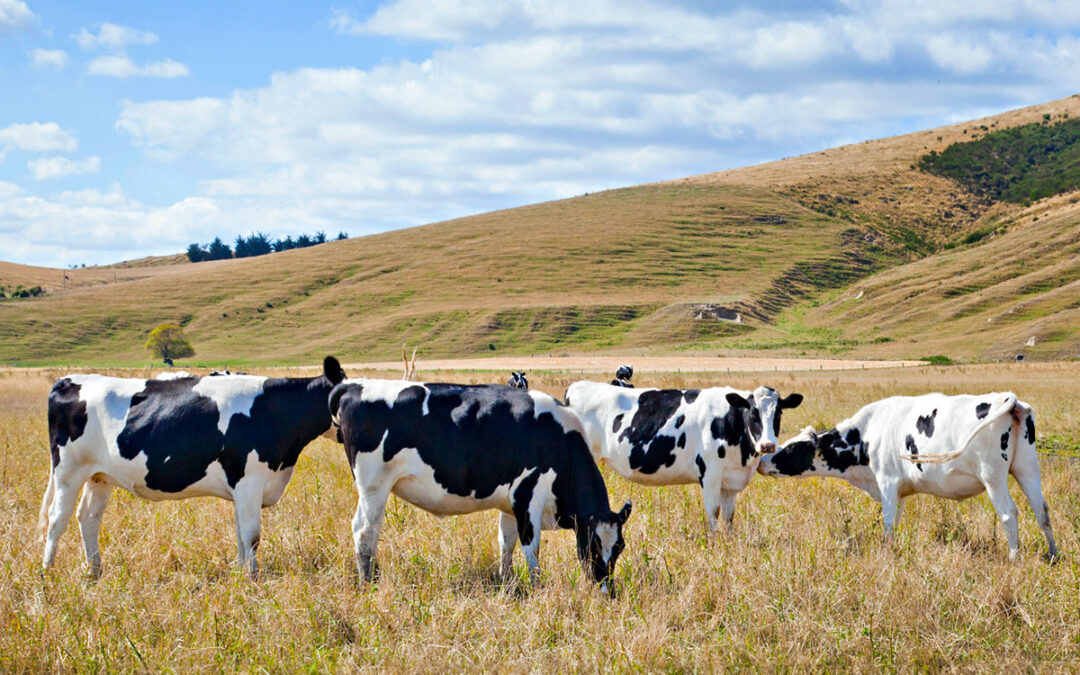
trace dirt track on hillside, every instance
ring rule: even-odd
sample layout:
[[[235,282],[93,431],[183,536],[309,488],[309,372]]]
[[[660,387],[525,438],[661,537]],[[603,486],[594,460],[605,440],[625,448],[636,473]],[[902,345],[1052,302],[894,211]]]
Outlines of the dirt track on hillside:
[[[635,356],[637,357],[601,356],[551,357],[530,356],[489,358],[417,360],[417,371],[512,371],[516,370],[535,371],[559,371],[613,373],[620,365],[629,364],[638,372],[750,372],[843,370],[905,367],[927,365],[920,361],[903,361],[777,358]],[[402,361],[345,364],[346,369],[394,370],[402,368]]]

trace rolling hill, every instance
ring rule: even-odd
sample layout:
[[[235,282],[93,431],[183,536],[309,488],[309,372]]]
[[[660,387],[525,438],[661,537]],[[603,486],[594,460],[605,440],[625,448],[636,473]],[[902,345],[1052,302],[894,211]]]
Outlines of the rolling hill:
[[[996,201],[958,181],[917,167],[923,155],[1024,125],[1055,123],[1080,114],[1080,98],[1069,98],[972,122],[867,142],[747,168],[576,197],[254,258],[189,264],[178,258],[74,271],[84,282],[57,288],[61,271],[0,263],[0,285],[42,283],[51,289],[45,297],[0,301],[0,364],[145,364],[144,337],[158,322],[182,323],[202,363],[307,363],[330,351],[353,361],[393,358],[403,342],[420,346],[424,357],[597,351],[820,354],[915,358],[938,354],[961,360],[1010,357],[1019,351],[1047,359],[1079,354],[1080,208],[1070,193],[1027,204]]]

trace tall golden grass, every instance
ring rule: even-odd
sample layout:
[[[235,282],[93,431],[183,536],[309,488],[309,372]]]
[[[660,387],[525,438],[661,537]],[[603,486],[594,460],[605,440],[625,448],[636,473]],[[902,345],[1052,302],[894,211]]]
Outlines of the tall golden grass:
[[[1008,563],[1003,535],[985,496],[957,504],[924,496],[909,501],[894,544],[884,545],[878,505],[840,481],[754,479],[740,498],[733,534],[707,535],[698,486],[646,489],[605,473],[613,502],[635,501],[618,570],[619,597],[607,600],[580,573],[570,533],[545,533],[541,550],[542,583],[529,589],[520,552],[515,559],[520,584],[508,590],[498,585],[495,513],[439,519],[392,498],[380,542],[381,580],[367,588],[354,582],[350,527],[356,497],[341,447],[320,439],[303,454],[289,491],[278,505],[263,512],[262,579],[251,583],[236,568],[231,504],[214,498],[152,504],[117,491],[106,513],[102,532],[103,578],[92,584],[85,575],[77,525],[65,533],[55,569],[42,574],[36,516],[48,469],[45,410],[49,376],[8,372],[0,380],[0,670],[7,672],[54,670],[350,670],[362,668],[403,671],[488,670],[715,670],[723,668],[1029,670],[1074,668],[1080,657],[1080,467],[1070,458],[1042,457],[1044,485],[1063,558],[1056,566],[1042,561],[1043,540],[1018,489],[1013,494],[1021,508],[1022,561]],[[808,423],[829,426],[872,399],[899,393],[1013,390],[1035,406],[1041,435],[1075,443],[1080,434],[1073,393],[1080,369],[1075,363],[831,373],[733,374],[721,383],[744,387],[761,383],[807,395],[802,407],[784,415],[784,437]],[[696,375],[641,375],[639,385],[700,386],[718,383]],[[571,375],[529,372],[532,385],[559,396]],[[501,381],[504,374],[440,374],[440,380]]]

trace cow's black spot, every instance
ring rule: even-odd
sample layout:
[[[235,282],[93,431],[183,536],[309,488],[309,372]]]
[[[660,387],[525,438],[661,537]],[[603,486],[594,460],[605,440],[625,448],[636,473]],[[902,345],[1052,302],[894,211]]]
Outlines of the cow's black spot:
[[[698,480],[699,484],[703,484],[703,480],[706,470],[706,465],[704,461],[700,455],[695,458],[695,462],[698,470]]]
[[[789,476],[799,475],[813,468],[816,449],[814,443],[810,441],[799,441],[786,446],[772,456],[772,461],[778,473]]]
[[[773,430],[775,434],[778,438],[780,434],[782,412],[778,406],[774,414],[773,421]]]
[[[684,432],[680,434],[680,435],[676,444],[678,448],[685,448],[686,444],[686,433]]]
[[[48,419],[51,461],[54,468],[60,463],[60,447],[83,436],[88,419],[85,401],[80,400],[81,385],[75,383],[69,378],[62,378],[53,385],[48,400]]]
[[[919,416],[916,422],[916,429],[921,433],[928,438],[932,438],[934,431],[934,424],[937,412],[936,408],[929,416]]]
[[[909,454],[914,455],[918,455],[919,451],[913,436],[909,434],[907,435],[905,440],[906,448]],[[917,469],[921,472],[923,469],[921,463],[916,462]]]
[[[622,425],[624,414],[619,414],[614,418],[612,428],[612,433],[617,433]]]
[[[618,437],[620,441],[627,441],[630,445],[629,462],[630,468],[645,474],[651,474],[663,467],[669,467],[674,464],[675,456],[672,452],[675,446],[675,437],[660,435],[660,431],[674,415],[684,400],[684,392],[677,390],[644,391],[638,399],[638,408],[629,424]]]
[[[674,425],[676,429],[680,429],[685,420],[685,415],[681,414],[676,418]]]
[[[981,420],[987,416],[991,408],[991,404],[986,402],[977,404],[975,411],[977,418]]]
[[[1007,451],[1011,434],[1011,430],[1006,430],[1002,435],[1000,441],[1000,445],[1002,452],[1002,458],[1005,460],[1008,460]]]
[[[700,393],[700,390],[691,389],[683,391],[683,397],[687,404],[692,404],[696,400]]]
[[[847,445],[854,447],[861,443],[861,433],[857,427],[853,427],[846,432],[844,439]]]
[[[861,444],[851,447],[840,436],[839,432],[834,429],[818,437],[818,450],[828,467],[842,473],[852,466],[860,464],[862,456],[859,451]]]
[[[743,409],[730,406],[723,417],[715,417],[710,424],[710,431],[714,439],[718,439],[724,441],[719,450],[721,458],[726,455],[725,447],[740,447],[742,465],[745,466],[755,454],[753,443],[747,432],[747,419],[750,415]],[[751,405],[753,397],[750,397]]]
[[[534,470],[521,481],[513,496],[512,507],[517,523],[520,542],[524,546],[531,545],[535,533],[531,520],[529,510],[531,500],[540,476],[539,472]]]
[[[1029,443],[1035,444],[1036,434],[1035,423],[1032,414],[1029,413],[1026,419],[1025,436]]]
[[[249,453],[254,449],[259,460],[276,471],[295,465],[301,451],[311,441],[331,427],[326,401],[333,385],[325,377],[267,379],[262,391],[254,400],[249,415],[237,413],[230,418],[225,435],[218,430],[219,409],[212,400],[193,391],[200,378],[165,381],[147,380],[144,389],[131,398],[125,426],[116,440],[122,458],[133,459],[143,453],[147,458],[146,487],[166,493],[180,492],[205,476],[210,465],[216,460],[223,467],[229,486],[234,486],[243,477]]]

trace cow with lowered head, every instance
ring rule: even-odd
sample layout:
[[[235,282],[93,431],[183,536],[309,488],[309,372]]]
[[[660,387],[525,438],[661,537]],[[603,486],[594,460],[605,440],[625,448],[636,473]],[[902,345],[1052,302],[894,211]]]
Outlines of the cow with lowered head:
[[[213,495],[235,502],[239,564],[253,576],[257,574],[256,550],[260,541],[261,508],[277,503],[287,486],[300,453],[312,440],[330,430],[331,421],[326,406],[327,395],[345,376],[336,358],[326,357],[323,376],[309,378],[272,378],[246,375],[158,380],[125,379],[89,374],[64,376],[53,385],[48,402],[51,470],[39,517],[46,536],[43,564],[51,567],[59,540],[76,508],[90,574],[99,577],[101,569],[98,538],[102,514],[114,486],[146,499],[161,500]]]
[[[729,529],[732,524],[737,494],[746,487],[755,472],[759,455],[775,450],[783,410],[797,407],[804,398],[798,393],[782,398],[773,388],[761,387],[751,392],[722,387],[696,390],[642,388],[634,389],[587,381],[571,383],[566,392],[566,402],[582,419],[593,456],[628,480],[649,485],[671,485],[698,482],[702,487],[705,510],[710,530],[717,531],[721,514]]]
[[[1008,476],[1012,475],[1022,489],[1046,538],[1050,558],[1056,557],[1057,551],[1047,507],[1041,488],[1040,470],[1035,449],[1035,427],[1033,409],[1010,392],[979,395],[946,396],[940,393],[887,398],[867,405],[829,431],[820,434],[810,426],[784,444],[778,452],[762,457],[758,470],[765,475],[801,477],[828,476],[840,478],[863,490],[881,504],[886,539],[891,538],[907,496],[922,493],[961,500],[986,491],[1005,529],[1011,558],[1018,556],[1019,537],[1016,506],[1009,493]]]
[[[617,513],[610,509],[605,483],[588,450],[579,420],[574,413],[545,393],[499,385],[460,385],[362,379],[345,381],[334,389],[329,401],[360,496],[353,524],[358,573],[368,582],[373,578],[378,537],[388,498],[392,494],[435,515],[445,516],[491,509],[500,510],[499,537],[502,557],[500,576],[505,581],[510,577],[513,549],[520,540],[532,580],[537,576],[541,530],[560,528],[575,530],[578,556],[586,573],[606,588],[624,543],[621,529],[631,511],[630,501]]]

